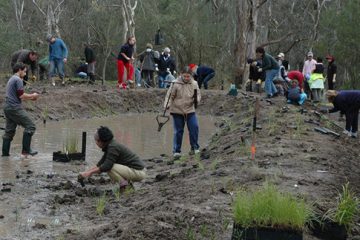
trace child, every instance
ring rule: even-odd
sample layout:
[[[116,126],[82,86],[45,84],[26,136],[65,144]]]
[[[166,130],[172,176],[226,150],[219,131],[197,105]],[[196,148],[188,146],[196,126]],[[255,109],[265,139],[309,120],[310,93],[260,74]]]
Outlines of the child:
[[[289,89],[288,88],[287,99],[287,103],[298,103],[296,104],[302,105],[305,101],[307,97],[307,95],[302,91],[298,85],[298,81],[294,79],[295,80],[291,80],[291,85]]]
[[[324,67],[322,62],[322,58],[317,58],[317,62],[315,65],[315,69],[311,75],[309,80],[308,82],[313,96],[313,100],[314,102],[318,102],[321,100],[323,92],[324,87],[324,83],[325,79],[323,75],[324,71]]]
[[[140,181],[144,179],[146,175],[145,170],[145,166],[138,156],[126,147],[113,139],[113,134],[109,128],[101,126],[97,131],[94,136],[95,141],[97,146],[104,152],[103,156],[96,166],[84,172],[80,173],[80,176],[83,178],[89,177],[96,173],[106,172],[109,176],[114,182],[118,182],[120,186],[120,191],[124,191],[127,187],[129,185],[129,181]]]

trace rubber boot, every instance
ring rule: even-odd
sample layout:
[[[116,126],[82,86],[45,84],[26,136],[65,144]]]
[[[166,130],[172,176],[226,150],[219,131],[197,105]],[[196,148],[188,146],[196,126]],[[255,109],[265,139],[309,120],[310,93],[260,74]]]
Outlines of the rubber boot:
[[[65,81],[64,78],[61,78],[62,83],[63,87],[65,85]]]
[[[3,139],[2,152],[2,156],[10,156],[9,152],[10,150],[11,140],[9,139]]]
[[[52,85],[53,86],[55,86],[55,78],[54,77],[50,77]]]
[[[26,155],[25,156],[29,155],[33,156],[37,154],[39,152],[31,150],[31,147],[30,149],[32,135],[28,133],[24,132],[23,137],[23,142],[22,155]]]

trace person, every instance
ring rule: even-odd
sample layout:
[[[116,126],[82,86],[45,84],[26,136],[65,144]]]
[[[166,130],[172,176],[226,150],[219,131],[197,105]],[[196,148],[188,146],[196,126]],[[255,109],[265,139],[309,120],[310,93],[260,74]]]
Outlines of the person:
[[[176,64],[175,60],[170,53],[170,49],[169,47],[165,47],[162,54],[160,55],[159,59],[156,59],[156,61],[158,65],[158,87],[161,88],[165,88],[168,84],[164,81],[166,81],[166,77],[170,74],[174,75],[176,71]]]
[[[329,102],[333,104],[333,109],[320,109],[324,113],[331,113],[339,111],[345,114],[346,121],[346,125],[345,129],[343,133],[354,138],[357,138],[358,124],[358,117],[360,106],[360,90],[344,90],[340,91],[332,90],[328,90],[326,94]]]
[[[185,121],[189,132],[189,138],[191,147],[190,154],[196,154],[200,153],[199,148],[198,140],[199,128],[198,122],[195,111],[197,104],[201,101],[201,96],[199,87],[196,81],[193,79],[192,74],[190,67],[186,66],[181,74],[171,85],[167,92],[164,104],[165,109],[169,109],[171,116],[172,114],[173,122],[174,133],[173,140],[173,153],[174,159],[179,159],[181,156],[182,141],[184,130]]]
[[[199,66],[195,64],[189,64],[189,66],[193,74],[194,79],[196,80],[201,90],[202,84],[204,84],[204,89],[208,89],[208,83],[215,75],[215,70],[210,67],[202,65]]]
[[[39,80],[41,81],[48,78],[49,66],[49,60],[48,56],[47,56],[43,57],[43,58],[39,60],[38,64],[39,68],[39,78],[40,78]]]
[[[265,71],[265,91],[267,94],[268,99],[277,95],[277,90],[273,82],[273,80],[275,77],[279,72],[280,67],[276,60],[273,57],[266,53],[263,47],[257,47],[256,50],[256,56],[258,60],[262,60],[262,68],[257,69],[260,72]]]
[[[313,59],[313,52],[309,51],[307,54],[307,59],[304,63],[302,72],[305,78],[304,85],[305,92],[307,95],[307,96],[311,98],[311,90],[308,81],[307,81],[310,77],[312,73],[315,69],[316,60]]]
[[[305,93],[300,89],[298,82],[295,78],[293,81],[292,79],[290,83],[290,87],[288,90],[286,98],[287,98],[287,103],[293,104],[295,103],[301,105],[304,103],[307,97]]]
[[[134,36],[130,36],[125,44],[121,46],[121,49],[118,55],[117,59],[118,79],[118,84],[117,86],[120,90],[120,88],[125,89],[127,88],[127,84],[132,84],[133,80],[134,68],[132,63],[134,60],[133,53],[134,55],[134,46],[136,42],[136,40]],[[124,77],[125,67],[126,69],[127,74],[126,78],[126,82],[123,81]]]
[[[281,65],[283,65],[285,70],[288,71],[290,70],[290,66],[289,61],[285,59],[285,54],[281,52],[280,52],[277,57],[279,58],[279,61],[282,61],[278,63]]]
[[[310,87],[314,102],[318,102],[321,101],[323,93],[324,85],[324,81],[325,81],[323,73],[324,73],[324,67],[322,63],[322,58],[318,57],[317,60],[317,64],[316,62],[315,68],[308,81],[309,87]]]
[[[56,71],[58,73],[63,85],[65,84],[65,80],[64,79],[65,75],[64,70],[64,64],[67,64],[68,50],[63,40],[54,36],[50,34],[47,36],[47,40],[49,44],[49,56],[50,68],[49,72],[51,81],[53,86],[55,86],[55,81]]]
[[[85,48],[84,50],[85,60],[87,64],[87,70],[86,72],[89,79],[89,84],[94,84],[95,82],[95,74],[96,56],[94,51],[91,47],[90,44],[86,43],[84,43]]]
[[[255,83],[255,91],[259,93],[261,92],[261,85],[263,81],[264,83],[265,77],[264,72],[259,72],[258,69],[261,68],[261,62],[249,58],[248,60],[247,58],[247,62],[249,65],[249,87],[247,88],[251,93],[253,90],[253,83]]]
[[[29,74],[29,70],[26,74],[26,76],[24,76],[24,84],[25,86],[29,79],[29,78],[33,81],[37,80],[36,79],[36,74],[37,64],[38,54],[36,51],[32,50],[25,49],[21,49],[13,53],[11,59],[11,69],[12,67],[12,70],[16,63],[20,62],[30,66],[30,68],[32,76],[30,78]]]
[[[22,157],[27,157],[30,155],[32,156],[38,153],[30,148],[32,136],[36,129],[34,122],[30,118],[27,112],[23,109],[22,104],[22,100],[32,100],[34,101],[38,99],[39,95],[38,93],[34,93],[30,94],[24,92],[24,88],[23,83],[27,70],[27,66],[23,63],[19,62],[14,65],[13,70],[14,75],[10,78],[6,86],[6,94],[4,108],[4,114],[6,119],[6,123],[5,130],[3,137],[2,152],[2,156],[9,156],[11,142],[16,132],[17,125],[21,125],[24,129],[22,143]]]
[[[155,69],[156,69],[155,62],[159,57],[159,53],[158,52],[153,50],[153,48],[152,44],[148,43],[146,45],[146,50],[142,53],[139,56],[139,57],[141,64],[141,70],[142,78],[145,79],[145,87],[154,87],[153,77]]]
[[[102,157],[96,165],[90,169],[86,171],[80,173],[81,178],[86,178],[91,176],[94,174],[99,174],[105,172],[107,173],[113,182],[119,183],[120,191],[125,190],[127,187],[132,186],[131,182],[142,181],[146,176],[145,165],[138,156],[125,146],[117,142],[114,138],[112,131],[108,127],[104,126],[100,126],[95,133],[94,138],[96,145],[101,148],[104,153]]]
[[[334,63],[335,59],[332,55],[327,55],[326,58],[328,62],[327,71],[327,78],[326,76],[328,83],[328,90],[334,90],[335,88],[336,79],[337,69],[337,65]]]
[[[80,63],[78,64],[80,64],[77,68],[75,72],[77,76],[83,79],[86,79],[88,76],[88,63],[84,60],[86,59],[81,59]]]
[[[299,88],[300,88],[302,92],[304,92],[304,88],[303,84],[304,80],[304,74],[303,76],[302,72],[295,70],[293,70],[288,72],[287,76],[290,81],[293,80],[297,80]]]

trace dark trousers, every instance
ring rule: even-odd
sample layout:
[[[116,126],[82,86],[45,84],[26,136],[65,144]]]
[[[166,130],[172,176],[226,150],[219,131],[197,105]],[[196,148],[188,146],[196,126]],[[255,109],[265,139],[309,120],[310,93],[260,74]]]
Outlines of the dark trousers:
[[[215,72],[214,72],[210,74],[209,74],[204,77],[199,77],[197,83],[198,81],[198,85],[200,89],[203,83],[204,85],[204,89],[208,89],[208,82],[215,76]]]
[[[328,79],[328,90],[334,90],[335,88],[335,84],[334,84],[332,79]]]
[[[189,133],[190,142],[191,148],[192,150],[196,150],[199,149],[198,138],[199,129],[198,122],[195,112],[194,113],[190,113],[185,115],[172,113],[173,121],[174,134],[173,141],[173,153],[180,153],[181,151],[182,141],[184,130],[185,122],[186,122]]]
[[[22,126],[24,129],[24,133],[29,133],[27,134],[33,135],[36,129],[34,122],[31,120],[27,112],[23,109],[18,109],[9,107],[5,107],[4,109],[4,113],[6,118],[6,123],[5,132],[3,136],[3,139],[9,139],[11,142],[15,135],[17,126],[18,125]]]
[[[346,112],[346,130],[350,132],[356,133],[358,130],[358,119],[359,109],[355,109],[357,110],[354,110]]]
[[[142,70],[141,73],[142,77],[145,81],[146,84],[145,87],[154,87],[154,83],[153,78],[154,71],[150,70]]]

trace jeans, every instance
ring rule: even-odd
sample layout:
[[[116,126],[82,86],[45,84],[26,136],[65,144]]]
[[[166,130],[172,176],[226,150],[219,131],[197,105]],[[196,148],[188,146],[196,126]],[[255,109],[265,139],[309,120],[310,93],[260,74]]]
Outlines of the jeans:
[[[165,81],[168,74],[168,72],[159,72],[158,75],[158,87],[161,88],[165,88],[165,86],[166,86],[170,83],[166,83]]]
[[[358,131],[358,121],[359,109],[355,109],[357,110],[352,110],[348,111],[345,113],[346,117],[346,130],[350,132],[355,133]]]
[[[51,60],[50,61],[50,68],[49,73],[50,77],[54,77],[56,74],[56,70],[62,80],[64,77],[64,64],[63,59],[53,59]]]
[[[179,153],[181,152],[182,140],[184,131],[185,121],[186,123],[188,128],[190,141],[191,149],[195,150],[199,149],[198,138],[199,129],[198,122],[195,112],[184,115],[172,113],[173,119],[174,136],[173,139],[173,153]]]
[[[277,69],[272,69],[270,70],[266,70],[265,88],[265,92],[266,92],[268,96],[272,96],[277,93],[276,87],[275,86],[273,82],[274,77],[278,74],[279,70]]]
[[[198,82],[199,87],[200,89],[203,83],[204,85],[204,89],[208,89],[208,84],[209,80],[210,80],[215,76],[215,72],[214,72],[210,74],[207,75],[207,77],[206,75],[204,79],[200,78],[199,77]]]

